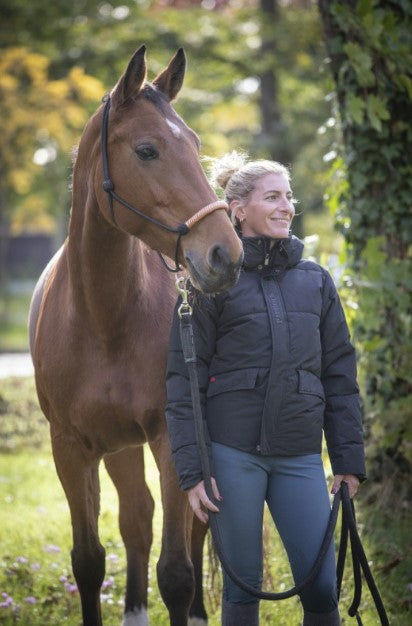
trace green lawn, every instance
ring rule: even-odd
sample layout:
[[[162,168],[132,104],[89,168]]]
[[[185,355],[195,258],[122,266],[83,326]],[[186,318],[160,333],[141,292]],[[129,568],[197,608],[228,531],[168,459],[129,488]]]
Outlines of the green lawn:
[[[0,380],[0,625],[42,626],[62,623],[77,626],[81,623],[78,594],[75,589],[70,567],[71,534],[68,507],[56,475],[48,441],[47,424],[36,405],[32,378]],[[365,547],[393,626],[408,626],[411,622],[410,560],[408,568],[407,544],[408,520],[405,515],[387,513],[383,517],[375,508],[364,506],[363,497],[358,505],[361,531],[365,541]],[[117,524],[117,496],[103,466],[101,472],[102,503],[100,521],[101,538],[106,550],[106,577],[102,597],[104,621],[107,626],[114,626],[121,623],[125,574],[125,559]],[[159,555],[161,524],[161,512],[157,470],[149,452],[146,456],[147,480],[155,500],[154,539],[150,565],[149,614],[152,626],[168,626],[167,612],[159,596],[155,573],[156,562]],[[265,539],[266,563],[265,588],[281,590],[291,586],[289,570],[275,533],[268,524]],[[300,607],[294,598],[276,603],[263,602],[261,608],[261,625],[297,626],[300,622]],[[220,576],[212,589],[210,577],[206,571],[205,582],[210,626],[219,626],[219,598]],[[361,610],[364,626],[373,626],[379,623],[368,591],[365,585]],[[341,607],[344,617],[350,601],[350,583],[346,581],[342,597]],[[356,624],[356,620],[345,617],[344,624]],[[350,566],[346,573],[350,579]]]

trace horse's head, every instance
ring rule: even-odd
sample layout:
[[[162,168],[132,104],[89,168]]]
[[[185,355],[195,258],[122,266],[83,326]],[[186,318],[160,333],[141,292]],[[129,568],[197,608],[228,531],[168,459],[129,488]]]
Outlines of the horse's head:
[[[215,204],[218,198],[210,186],[200,164],[198,137],[177,114],[170,104],[181,88],[185,70],[185,58],[183,50],[178,51],[166,69],[161,72],[151,84],[146,82],[145,48],[141,47],[135,54],[110,96],[110,103],[96,118],[108,132],[102,139],[102,159],[107,148],[107,165],[95,169],[95,191],[100,209],[108,221],[118,228],[141,239],[150,247],[178,260],[189,271],[193,285],[205,292],[216,292],[228,288],[236,281],[242,258],[242,247],[226,212],[224,203]]]

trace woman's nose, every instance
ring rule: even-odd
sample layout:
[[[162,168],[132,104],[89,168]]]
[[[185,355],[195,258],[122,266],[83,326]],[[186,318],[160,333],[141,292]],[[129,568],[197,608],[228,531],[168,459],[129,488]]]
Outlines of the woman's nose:
[[[289,214],[290,213],[294,213],[294,206],[292,200],[288,198],[285,198],[282,202],[281,211],[282,211]]]

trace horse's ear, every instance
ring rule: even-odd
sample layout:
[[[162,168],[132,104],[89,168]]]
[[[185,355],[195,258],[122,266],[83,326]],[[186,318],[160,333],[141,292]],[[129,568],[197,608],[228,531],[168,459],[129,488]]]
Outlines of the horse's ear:
[[[142,45],[134,54],[131,59],[125,72],[118,82],[112,93],[112,101],[115,106],[120,106],[135,97],[143,86],[146,76],[146,60],[145,58],[146,46]]]
[[[166,69],[165,69],[153,80],[153,84],[171,101],[176,97],[182,86],[184,78],[186,66],[186,57],[183,48],[180,48],[170,62]]]

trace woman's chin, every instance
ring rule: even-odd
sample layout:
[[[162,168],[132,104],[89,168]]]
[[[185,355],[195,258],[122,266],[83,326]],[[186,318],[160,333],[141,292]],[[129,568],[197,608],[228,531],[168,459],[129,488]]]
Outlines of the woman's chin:
[[[273,239],[284,239],[289,237],[289,228],[273,228],[270,230],[270,234],[268,234],[269,237]]]

